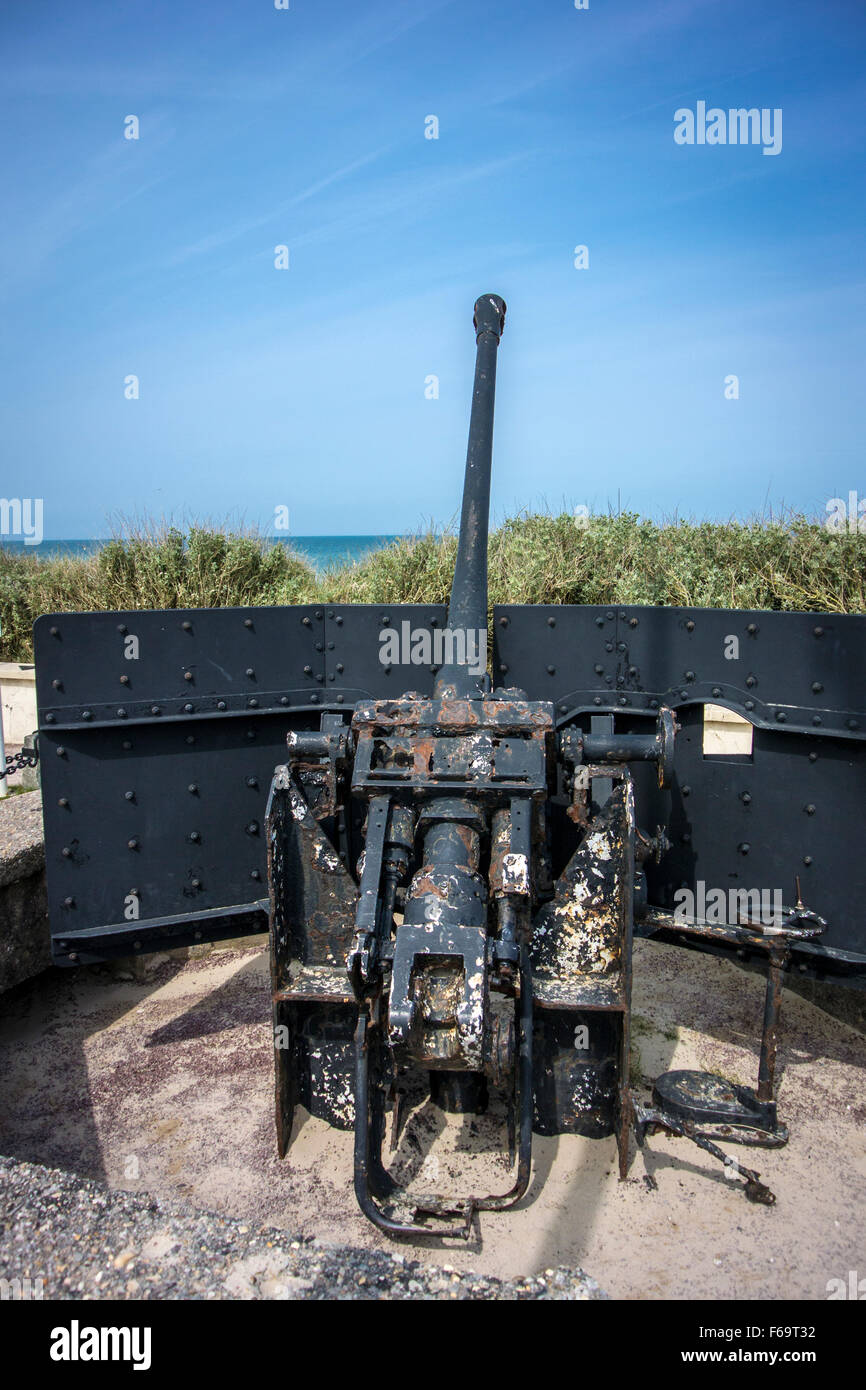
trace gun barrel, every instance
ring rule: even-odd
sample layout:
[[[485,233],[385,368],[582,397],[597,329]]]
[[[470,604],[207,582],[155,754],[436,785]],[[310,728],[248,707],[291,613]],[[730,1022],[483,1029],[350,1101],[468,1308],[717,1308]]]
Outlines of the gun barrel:
[[[448,612],[448,628],[453,633],[463,632],[467,651],[474,641],[474,651],[486,650],[487,612],[487,552],[497,350],[504,326],[506,307],[504,300],[496,294],[484,294],[477,300],[474,309],[477,349],[458,548]],[[435,691],[438,696],[450,689],[459,698],[480,698],[487,686],[486,674],[471,671],[470,664],[452,663],[444,664],[437,676]]]

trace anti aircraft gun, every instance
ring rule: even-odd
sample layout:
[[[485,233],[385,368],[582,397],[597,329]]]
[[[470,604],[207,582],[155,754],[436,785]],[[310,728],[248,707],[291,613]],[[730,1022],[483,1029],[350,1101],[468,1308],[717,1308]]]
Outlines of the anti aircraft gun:
[[[496,365],[506,304],[491,293],[475,302],[476,362],[458,549],[449,605],[353,605],[53,615],[35,624],[49,900],[54,960],[70,965],[270,929],[278,1152],[288,1154],[297,1106],[354,1133],[355,1192],[363,1212],[390,1235],[469,1234],[477,1212],[510,1207],[528,1191],[533,1133],[615,1136],[624,1177],[632,1130],[639,1144],[657,1128],[687,1137],[742,1176],[751,1200],[774,1201],[757,1174],[721,1151],[716,1139],[778,1146],[788,1137],[775,1108],[774,1075],[782,974],[789,965],[856,976],[866,959],[862,919],[820,943],[828,923],[800,901],[800,870],[827,916],[864,896],[862,856],[849,858],[843,883],[833,872],[862,802],[864,618],[827,615],[603,606],[494,608],[493,682],[488,672],[487,542]],[[767,996],[756,1090],[701,1072],[672,1071],[656,1079],[651,1103],[635,1100],[629,1078],[632,946],[634,932],[767,960]],[[449,1113],[478,1114],[494,1096],[503,1108],[514,1179],[502,1193],[409,1194],[398,1186],[382,1155],[389,1121],[392,1145],[418,1092]],[[750,750],[719,758],[706,753],[704,711],[719,705],[746,720]],[[741,893],[734,921],[676,904],[708,881]],[[767,913],[742,881],[796,882],[795,904]],[[813,820],[832,795],[841,822]],[[808,835],[791,799],[795,786],[806,801]]]

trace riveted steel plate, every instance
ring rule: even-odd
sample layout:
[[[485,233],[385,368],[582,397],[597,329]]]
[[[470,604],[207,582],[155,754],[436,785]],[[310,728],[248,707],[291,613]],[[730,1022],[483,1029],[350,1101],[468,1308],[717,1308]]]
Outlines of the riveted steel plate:
[[[325,684],[328,698],[338,704],[352,705],[359,700],[397,698],[409,690],[431,695],[436,669],[435,662],[414,659],[435,651],[433,636],[436,629],[444,630],[447,615],[445,605],[355,605],[329,606],[324,610]],[[389,645],[397,648],[398,660],[387,660]]]
[[[617,733],[642,732],[663,704],[675,707],[682,728],[676,739],[673,788],[660,792],[654,768],[634,766],[638,825],[654,834],[657,825],[667,825],[672,846],[659,865],[647,865],[650,905],[672,910],[677,888],[779,890],[786,905],[792,904],[798,875],[805,904],[828,920],[828,930],[818,941],[797,947],[795,959],[807,971],[866,965],[866,862],[861,843],[866,814],[866,616],[619,606],[505,606],[494,609],[494,681],[523,688],[530,699],[551,699],[560,725],[574,721],[588,727],[591,714],[614,713]],[[725,705],[754,725],[751,754],[703,756],[704,705]]]
[[[382,608],[309,606],[48,615],[37,620],[34,631],[49,918],[56,961],[85,961],[267,929],[264,814],[273,768],[286,760],[286,734],[293,729],[317,729],[323,709],[350,711],[360,696],[384,697],[411,688],[430,694],[434,678],[428,667],[379,662]],[[389,611],[412,631],[445,620],[444,608],[399,605]]]
[[[565,605],[561,606],[504,606],[494,608],[493,683],[520,686],[530,698],[554,700],[560,720],[581,709],[612,712],[630,710],[653,715],[661,703],[677,708],[714,701],[732,709],[760,728],[783,728],[853,739],[866,735],[866,616],[760,611]]]

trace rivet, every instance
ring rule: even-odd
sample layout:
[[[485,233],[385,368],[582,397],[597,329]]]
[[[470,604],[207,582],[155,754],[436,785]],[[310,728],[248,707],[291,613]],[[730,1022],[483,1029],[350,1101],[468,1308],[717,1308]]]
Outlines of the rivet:
[[[745,708],[748,710],[753,710],[755,706],[755,702],[751,700],[745,700]]]
[[[821,716],[815,715],[812,719],[812,723],[814,726],[818,726],[822,725],[823,721]]]
[[[63,682],[57,679],[53,679],[51,683],[53,688],[56,690],[61,690],[63,687]]]
[[[779,722],[786,722],[787,718],[785,711],[777,710],[776,715],[776,720]]]
[[[816,810],[816,806],[810,803],[804,807],[805,813],[810,816],[815,814]]]
[[[751,688],[756,685],[757,681],[753,674],[749,674],[746,679],[746,683],[747,687]]]
[[[650,708],[654,709],[658,709],[659,705],[659,701],[655,699],[651,699],[649,702]]]
[[[688,620],[686,623],[686,630],[690,632],[694,630],[695,624],[693,620]]]
[[[606,615],[606,616],[609,621],[614,619],[614,614],[612,611],[608,611]]]
[[[290,702],[288,696],[283,695],[280,699],[280,704],[283,706],[287,706]]]
[[[68,798],[64,797],[60,797],[58,801],[58,805],[63,808],[65,808],[69,806]]]
[[[128,801],[132,801],[135,799],[135,795],[134,790],[127,790],[124,794],[125,799]]]
[[[628,699],[624,696],[619,696],[619,705],[624,706],[628,704]]]
[[[50,713],[46,715],[46,723],[51,723],[55,722],[55,716]]]
[[[199,789],[198,784],[194,783],[188,784],[188,792],[191,794],[198,794]]]
[[[250,821],[246,827],[246,832],[250,835],[256,835],[259,831],[259,825],[257,821]]]
[[[680,692],[681,699],[685,700],[688,699],[689,694],[688,690],[683,689]]]
[[[803,858],[804,865],[809,866],[813,863],[813,859],[811,855],[805,855]]]
[[[188,632],[192,630],[192,624],[188,619],[182,623],[182,629]]]
[[[308,627],[311,626],[311,622],[310,617],[306,616],[301,619],[303,625]]]
[[[259,880],[261,877],[261,872],[257,869],[252,869],[250,875],[251,879],[255,880]]]
[[[56,755],[63,758],[66,754],[66,750],[64,746],[58,746],[56,749]]]
[[[606,646],[606,651],[613,652],[614,648],[613,643],[607,641]]]
[[[194,712],[194,706],[190,703],[185,703],[183,707],[184,712],[190,713]]]
[[[604,675],[604,669],[602,665],[596,664],[594,667],[595,674],[600,675]]]
[[[129,751],[132,747],[132,743],[128,740],[124,740],[121,745],[124,750]]]
[[[504,663],[501,663],[499,668],[501,673],[505,674],[508,670],[508,665]]]
[[[50,635],[56,638],[60,636],[59,628],[53,625],[50,629]]]
[[[720,687],[714,686],[712,689],[713,696],[717,697],[721,695],[722,691]]]
[[[256,731],[251,729],[246,731],[246,736],[248,740],[254,740],[256,736]]]
[[[847,723],[848,729],[852,731],[859,729],[859,722],[855,719],[849,719]]]
[[[822,637],[824,634],[824,628],[820,626],[816,626],[813,630],[813,635],[816,637]]]
[[[499,618],[499,625],[502,627],[506,627],[509,621],[507,617],[504,616]]]
[[[193,675],[191,671],[184,671],[184,677],[185,681],[190,682],[193,680]]]
[[[632,617],[629,621],[630,627],[634,628],[638,626],[639,621],[637,617]]]
[[[811,751],[808,756],[810,762],[816,762],[818,757],[817,752]]]
[[[72,851],[70,847],[64,846],[61,851],[62,857],[67,858],[72,858]]]
[[[344,703],[344,697],[341,693],[336,696],[336,702],[340,704]]]
[[[75,901],[73,897],[66,897],[63,901],[63,906],[67,908],[73,908],[75,905]]]
[[[193,878],[191,881],[192,888],[197,890],[202,887],[202,881],[197,878]]]
[[[331,641],[327,643],[327,649],[329,650],[333,650],[335,646],[335,642]]]
[[[125,674],[121,675],[119,679],[121,684],[125,685],[129,685],[130,681],[130,677]]]
[[[225,711],[227,707],[226,701],[220,699],[217,703],[217,709],[220,711]]]
[[[822,683],[816,681],[812,684],[811,688],[813,693],[821,693],[824,688]]]
[[[253,627],[253,620],[250,618],[246,618],[244,621],[244,626],[249,629]]]
[[[742,842],[739,847],[740,852],[745,855],[749,853],[750,849],[750,844],[747,842]]]
[[[89,710],[83,710],[81,716],[83,720],[88,721],[92,719],[92,712]]]
[[[604,619],[600,616],[595,619],[596,625],[600,628],[604,626]]]
[[[318,703],[318,696],[316,692],[313,692],[310,697],[310,702],[314,704]]]
[[[551,665],[548,665],[547,670],[548,674],[554,675],[556,670],[555,666]]]
[[[125,635],[128,631],[127,625],[122,623],[117,625],[117,630],[119,634]]]
[[[757,633],[758,629],[757,625],[754,623],[750,623],[747,627],[747,633],[752,636],[753,636]]]
[[[259,704],[258,698],[253,697],[248,700],[248,706],[251,708],[257,708]]]
[[[343,625],[343,618],[340,614],[335,617],[335,621],[337,625]],[[435,626],[435,619],[434,624]]]
[[[686,680],[692,683],[695,679],[695,674],[692,670],[687,670],[684,674]]]
[[[556,621],[554,617],[547,617],[547,625],[552,628],[556,626]]]
[[[150,711],[152,715],[157,716],[161,713],[159,706],[153,705]]]
[[[594,699],[594,704],[599,707],[602,703],[602,700],[600,696],[596,696]]]
[[[195,736],[190,734],[186,736],[185,741],[189,746],[195,743]]]
[[[560,704],[559,709],[560,713],[566,713],[567,711],[567,705],[563,704]]]
[[[138,850],[140,841],[134,837],[127,841],[127,845],[128,849],[133,850]]]
[[[747,792],[743,792],[741,798],[742,802],[746,805],[750,804],[752,800],[751,795]]]
[[[251,679],[255,677],[255,673],[254,668],[250,667],[245,670],[246,677]]]
[[[683,796],[689,796],[691,793],[691,786],[687,784],[682,787],[681,791]]]
[[[196,830],[192,830],[189,834],[188,838],[190,842],[195,843],[199,843],[201,840],[201,834]]]

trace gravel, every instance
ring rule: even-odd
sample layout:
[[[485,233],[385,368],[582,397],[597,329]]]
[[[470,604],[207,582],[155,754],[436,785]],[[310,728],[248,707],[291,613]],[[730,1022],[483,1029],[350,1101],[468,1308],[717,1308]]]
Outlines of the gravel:
[[[508,1280],[453,1270],[446,1262],[429,1266],[399,1254],[320,1243],[316,1238],[293,1239],[289,1233],[267,1226],[254,1228],[249,1223],[142,1194],[111,1190],[63,1171],[0,1156],[0,1278],[43,1280],[43,1298],[130,1300],[148,1299],[499,1300],[583,1301],[608,1297],[582,1270],[559,1267],[531,1277]]]

